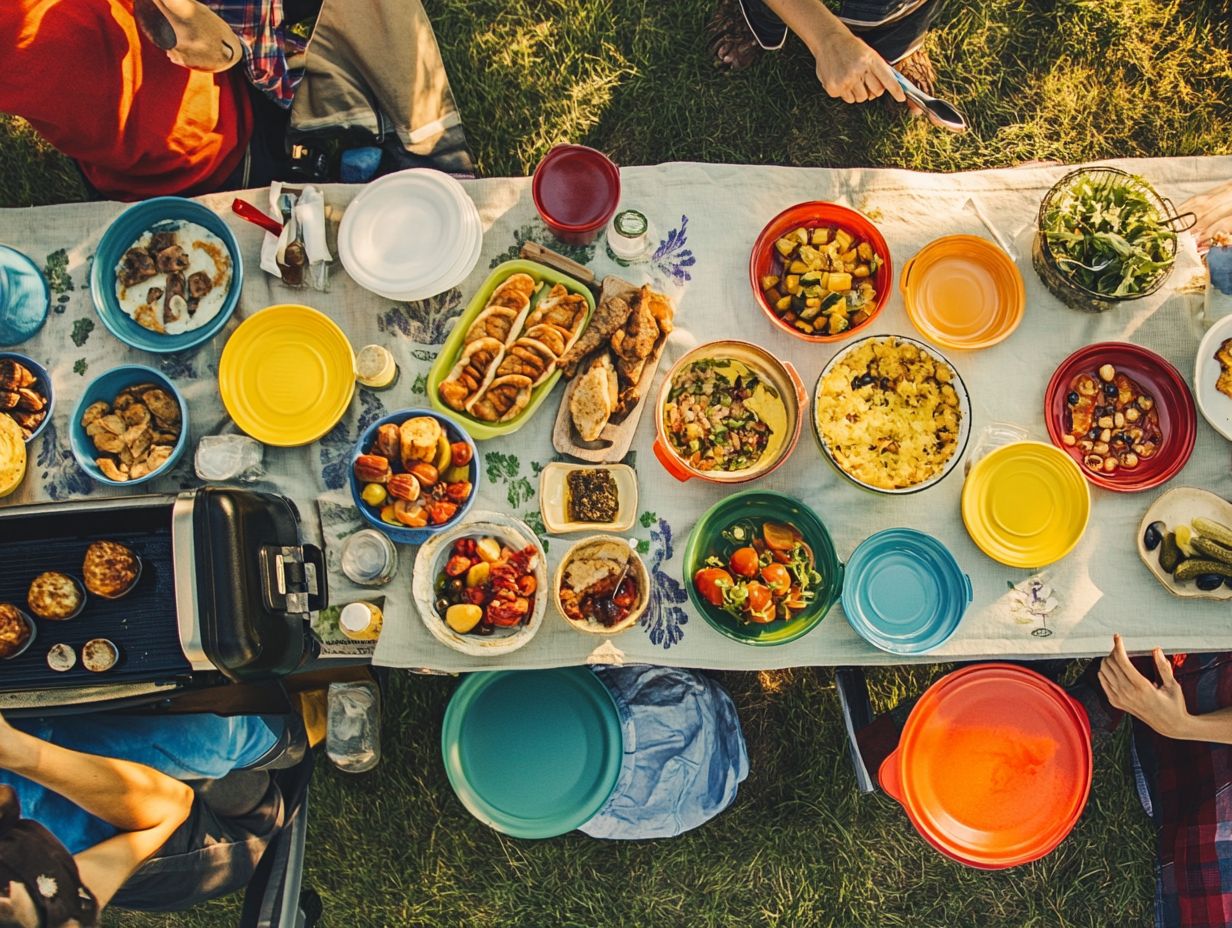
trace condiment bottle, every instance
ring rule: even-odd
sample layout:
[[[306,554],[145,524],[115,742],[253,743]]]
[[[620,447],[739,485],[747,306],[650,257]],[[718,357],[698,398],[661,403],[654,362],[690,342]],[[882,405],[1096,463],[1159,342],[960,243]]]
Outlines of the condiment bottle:
[[[363,529],[352,534],[344,544],[341,555],[341,570],[352,583],[363,586],[383,586],[393,578],[397,568],[397,549],[387,535],[372,529]]]
[[[615,256],[624,260],[634,260],[646,253],[649,242],[649,225],[647,217],[639,211],[631,209],[619,211],[608,226],[606,239],[608,246]]]
[[[362,387],[375,391],[381,391],[389,389],[397,382],[400,372],[393,355],[389,350],[379,345],[367,345],[360,350],[356,357],[356,372],[357,380]]]
[[[378,607],[371,603],[361,601],[348,604],[341,611],[339,618],[340,629],[347,638],[357,641],[373,641],[379,638],[383,620],[382,612]]]

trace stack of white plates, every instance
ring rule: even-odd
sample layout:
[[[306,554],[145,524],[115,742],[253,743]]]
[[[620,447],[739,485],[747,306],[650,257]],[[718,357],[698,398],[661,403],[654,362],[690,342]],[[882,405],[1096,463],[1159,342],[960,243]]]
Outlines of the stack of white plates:
[[[427,169],[412,169],[388,175],[368,185],[351,203],[339,225],[338,248],[342,264],[358,284],[386,298],[399,301],[423,300],[461,284],[479,260],[482,243],[482,226],[477,209],[458,181],[443,172]]]

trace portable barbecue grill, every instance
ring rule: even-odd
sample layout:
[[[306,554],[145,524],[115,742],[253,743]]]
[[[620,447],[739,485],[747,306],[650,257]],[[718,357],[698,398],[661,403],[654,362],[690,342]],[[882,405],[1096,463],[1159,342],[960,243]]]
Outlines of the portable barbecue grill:
[[[81,579],[82,558],[91,541],[107,539],[125,544],[142,559],[142,574],[132,591],[116,601],[89,595],[84,611],[74,619],[58,622],[35,618],[36,639],[22,655],[0,662],[0,708],[30,708],[106,701],[219,683],[272,680],[290,673],[315,654],[315,642],[305,628],[310,613],[327,605],[326,573],[321,549],[301,541],[298,515],[292,502],[278,495],[229,488],[209,487],[176,495],[153,495],[0,509],[0,600],[24,608],[29,582],[42,571],[56,570]],[[80,661],[68,672],[51,671],[46,659],[50,646],[63,642],[79,652],[85,642],[100,636],[117,644],[121,658],[113,669],[99,673],[86,670]]]

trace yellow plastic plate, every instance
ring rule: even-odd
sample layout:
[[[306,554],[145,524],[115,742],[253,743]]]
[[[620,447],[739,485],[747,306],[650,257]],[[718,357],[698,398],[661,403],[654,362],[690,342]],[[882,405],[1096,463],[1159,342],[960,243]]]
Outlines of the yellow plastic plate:
[[[349,406],[355,389],[354,352],[345,334],[329,317],[314,309],[299,305],[274,305],[258,312],[241,323],[226,343],[219,363],[219,385],[222,402],[233,420],[245,432],[265,444],[285,447],[305,445],[321,438],[339,422]]]
[[[586,298],[588,306],[584,329],[595,309],[594,296],[588,288],[574,278],[532,261],[517,258],[498,265],[491,273],[459,318],[430,370],[427,383],[429,402],[434,409],[453,418],[462,425],[475,440],[487,440],[516,432],[533,416],[561,377],[559,369],[533,390],[529,404],[516,416],[503,424],[486,422],[447,407],[440,399],[437,389],[455,365],[468,327],[485,307],[498,285],[517,272],[525,273],[542,285],[532,298],[532,307],[545,296],[552,286],[559,283],[571,292],[580,294]]]
[[[992,452],[972,466],[964,484],[961,504],[964,523],[972,540],[986,555],[1003,564],[1019,568],[1039,568],[1060,560],[1075,547],[1085,531],[1091,507],[1089,488],[1077,463],[1059,448],[1039,442],[1014,442]]]
[[[1021,322],[1025,306],[1025,286],[1018,268],[1002,249],[982,238],[972,235],[954,235],[933,240],[904,265],[900,281],[906,311],[913,324],[927,339],[941,346],[965,350],[986,348],[1008,338]]]

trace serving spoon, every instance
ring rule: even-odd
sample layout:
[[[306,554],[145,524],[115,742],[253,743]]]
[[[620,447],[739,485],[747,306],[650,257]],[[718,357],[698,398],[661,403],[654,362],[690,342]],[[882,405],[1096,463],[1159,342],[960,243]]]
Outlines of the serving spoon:
[[[926,94],[912,82],[896,69],[891,68],[900,85],[909,99],[921,107],[932,124],[940,128],[957,133],[965,132],[969,127],[964,115],[950,103]]]

